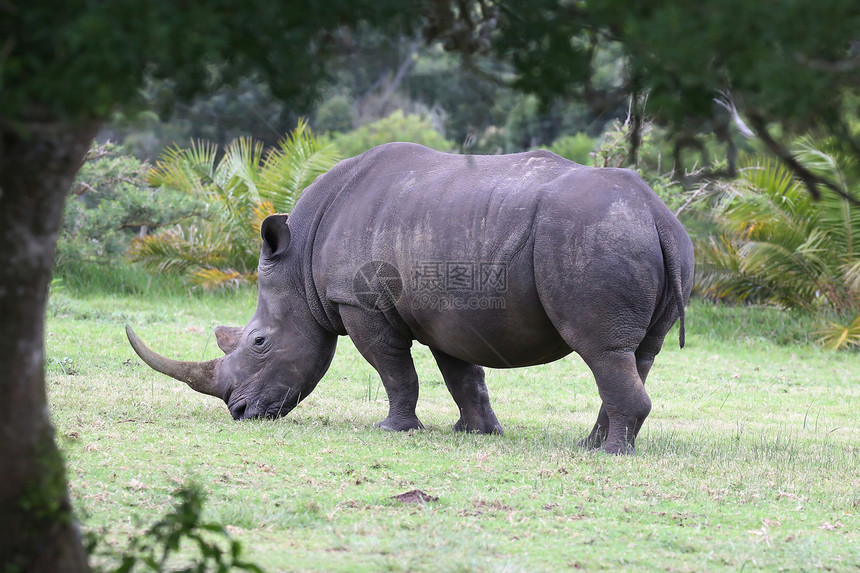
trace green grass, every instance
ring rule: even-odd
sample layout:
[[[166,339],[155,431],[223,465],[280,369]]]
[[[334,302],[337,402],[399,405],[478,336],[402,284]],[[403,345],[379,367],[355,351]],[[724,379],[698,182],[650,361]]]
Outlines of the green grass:
[[[106,259],[104,263],[85,261],[75,261],[73,265],[55,267],[52,289],[84,296],[91,296],[105,292],[139,296],[180,296],[189,289],[181,276],[173,273],[166,273],[156,276],[148,272],[139,264],[120,262],[114,259]]]
[[[48,390],[59,441],[67,457],[72,499],[86,529],[101,533],[104,545],[119,548],[167,510],[173,490],[191,479],[208,491],[205,520],[221,522],[244,544],[248,558],[270,571],[558,571],[563,569],[689,571],[857,571],[860,565],[860,364],[857,353],[828,353],[804,342],[815,319],[771,310],[693,305],[689,310],[687,348],[679,351],[672,334],[647,383],[654,407],[640,435],[636,456],[612,457],[578,449],[574,443],[590,429],[600,404],[592,376],[576,355],[542,367],[487,373],[492,403],[506,432],[505,437],[454,434],[455,407],[426,348],[413,351],[422,383],[418,414],[428,429],[404,434],[382,433],[371,426],[385,416],[388,407],[377,375],[346,339],[341,339],[334,364],[315,392],[287,417],[276,421],[232,422],[222,402],[196,393],[142,365],[126,342],[122,326],[129,322],[152,348],[177,359],[209,359],[219,354],[210,330],[217,324],[244,324],[254,311],[253,291],[211,296],[124,297],[59,291],[51,300],[47,329]],[[417,488],[440,499],[422,505],[400,504],[391,497]]]

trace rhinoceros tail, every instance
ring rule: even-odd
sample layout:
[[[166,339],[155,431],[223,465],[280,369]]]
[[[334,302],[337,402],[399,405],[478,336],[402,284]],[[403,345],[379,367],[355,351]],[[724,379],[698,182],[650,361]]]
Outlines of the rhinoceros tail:
[[[667,274],[667,279],[671,289],[671,294],[674,299],[679,317],[679,343],[681,349],[685,346],[685,302],[683,282],[681,258],[679,247],[674,234],[670,230],[664,229],[658,223],[657,228],[664,259],[664,263]]]

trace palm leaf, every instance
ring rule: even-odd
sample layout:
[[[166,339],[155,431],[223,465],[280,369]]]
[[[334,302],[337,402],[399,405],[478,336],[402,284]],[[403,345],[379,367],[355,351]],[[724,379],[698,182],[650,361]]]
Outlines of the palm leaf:
[[[266,154],[262,143],[246,137],[233,140],[217,163],[218,146],[201,141],[193,142],[187,150],[174,147],[166,150],[148,174],[150,185],[175,189],[200,196],[207,202],[208,217],[197,224],[166,229],[134,242],[129,253],[132,260],[140,261],[153,272],[180,272],[185,274],[190,282],[209,288],[214,285],[237,284],[254,280],[259,254],[261,220],[277,211],[290,211],[302,191],[338,160],[334,148],[314,137],[302,119],[296,129],[273,150]]]
[[[264,200],[253,207],[253,215],[249,222],[251,233],[255,234],[259,233],[265,218],[276,213],[277,212],[271,202]]]
[[[290,212],[304,189],[314,182],[317,177],[330,169],[339,159],[337,150],[331,143],[324,143],[310,132],[305,121],[301,120],[290,135],[280,141],[277,148],[273,149],[267,156],[261,171],[260,197],[271,202],[278,212]]]
[[[233,269],[201,268],[190,274],[189,281],[193,285],[202,287],[205,290],[211,290],[221,288],[235,288],[243,285],[256,283],[256,272],[240,272]]]
[[[223,258],[218,247],[202,237],[200,229],[194,225],[184,228],[180,226],[164,229],[155,234],[135,239],[130,246],[129,253],[130,259],[135,262],[142,262],[147,269],[156,272],[185,272],[202,264],[218,264]]]
[[[827,348],[833,350],[837,350],[851,346],[860,347],[860,314],[847,326],[830,321],[829,326],[819,332],[820,336],[818,342]]]
[[[193,193],[204,195],[208,186],[212,184],[216,176],[215,163],[218,149],[216,144],[203,141],[192,141],[191,147],[184,149],[177,147],[172,147],[164,151],[156,163],[149,171],[147,175],[147,182],[154,187],[163,187],[182,192]]]
[[[853,206],[846,198],[831,192],[825,192],[820,199],[820,217],[823,228],[828,230],[834,250],[846,262],[854,260],[860,250],[860,208]],[[856,171],[856,160],[852,154],[842,152],[835,144],[826,140],[818,141],[806,138],[801,140],[796,155],[799,161],[814,173],[836,183],[845,194],[851,194],[852,186],[856,188],[859,182]]]
[[[752,156],[742,163],[739,179],[733,193],[724,193],[722,202],[714,205],[712,218],[722,232],[719,241],[698,241],[697,250],[703,263],[697,278],[700,290],[713,296],[747,300],[756,299],[770,301],[781,305],[812,308],[825,303],[839,311],[850,309],[856,300],[856,287],[860,282],[860,267],[856,266],[855,237],[860,237],[860,211],[833,192],[815,202],[787,169],[773,159]],[[797,156],[807,167],[847,186],[853,180],[841,170],[838,155],[803,141]]]

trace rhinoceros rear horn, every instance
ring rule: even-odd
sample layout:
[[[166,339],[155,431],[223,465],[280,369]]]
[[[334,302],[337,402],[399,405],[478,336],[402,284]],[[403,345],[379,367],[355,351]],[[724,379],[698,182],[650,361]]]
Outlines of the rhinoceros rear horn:
[[[221,359],[200,362],[180,361],[168,359],[152,351],[141,341],[130,327],[126,325],[126,333],[132,347],[141,359],[148,365],[155,370],[186,383],[193,390],[209,395],[218,397],[223,399],[224,393],[216,381],[216,369]]]
[[[233,352],[239,344],[244,333],[244,327],[233,327],[220,325],[215,327],[214,331],[219,348],[226,354]]]

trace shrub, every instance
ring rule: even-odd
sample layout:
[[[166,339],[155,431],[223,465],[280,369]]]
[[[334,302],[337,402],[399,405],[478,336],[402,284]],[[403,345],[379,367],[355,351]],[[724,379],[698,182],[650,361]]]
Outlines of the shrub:
[[[245,560],[243,556],[243,548],[239,542],[231,539],[225,528],[219,524],[203,522],[202,517],[205,494],[198,486],[190,485],[181,488],[173,494],[176,499],[174,507],[141,536],[132,538],[127,548],[120,554],[116,555],[111,552],[103,552],[102,556],[119,562],[118,566],[107,569],[95,568],[104,573],[129,573],[142,570],[159,573],[169,571],[226,573],[238,570],[262,573],[262,568]],[[184,541],[193,548],[192,564],[178,570],[176,555]],[[97,536],[90,534],[87,540],[88,552],[92,555],[97,553],[99,549]]]
[[[381,144],[398,141],[417,143],[441,151],[450,151],[454,149],[454,144],[446,139],[433,126],[428,118],[415,115],[405,115],[399,110],[386,117],[347,133],[341,133],[333,135],[332,142],[344,157],[353,157]]]
[[[238,285],[255,282],[260,245],[259,231],[262,220],[268,215],[278,212],[290,212],[302,191],[337,162],[336,150],[313,135],[303,120],[275,149],[265,152],[262,143],[245,138],[232,141],[218,162],[218,147],[212,143],[198,142],[186,149],[174,148],[168,150],[149,173],[147,181],[161,189],[169,189],[204,201],[207,206],[206,216],[135,240],[130,249],[131,260],[142,262],[152,273],[175,272],[184,275],[190,283],[206,288]]]
[[[721,299],[762,302],[817,311],[823,308],[842,316],[857,312],[860,298],[860,210],[847,199],[832,192],[825,192],[816,202],[786,168],[772,159],[753,157],[746,162],[736,183],[726,190],[715,204],[712,214],[720,233],[696,245],[700,256],[698,288],[709,296]],[[839,184],[847,194],[860,188],[860,171],[828,142],[802,140],[796,150],[796,157],[810,169]],[[833,322],[822,334],[821,342],[836,348],[860,342],[859,323],[855,320],[846,327]]]
[[[574,135],[563,136],[555,140],[547,149],[565,158],[583,165],[594,165],[592,154],[597,144],[596,140],[583,133],[578,133]]]
[[[335,94],[322,102],[316,111],[314,123],[314,128],[319,132],[346,132],[352,130],[354,123],[354,115],[353,102],[347,95],[341,94]]]
[[[72,284],[76,282],[75,274],[94,266],[104,269],[120,266],[133,238],[167,225],[173,224],[203,211],[203,204],[193,197],[167,189],[153,189],[147,184],[145,176],[149,166],[123,153],[122,148],[107,144],[93,147],[74,184],[71,197],[66,202],[63,221],[58,238],[55,266],[55,275],[66,277]]]

